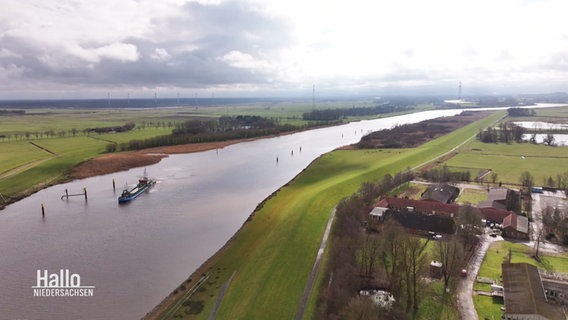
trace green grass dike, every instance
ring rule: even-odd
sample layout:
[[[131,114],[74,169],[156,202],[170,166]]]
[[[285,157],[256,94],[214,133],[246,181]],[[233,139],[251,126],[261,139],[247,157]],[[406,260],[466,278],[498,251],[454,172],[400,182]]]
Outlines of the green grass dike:
[[[310,273],[331,211],[341,199],[357,191],[363,181],[378,181],[387,173],[393,174],[422,164],[445,153],[475,135],[478,131],[501,118],[505,112],[496,112],[485,118],[416,148],[408,149],[373,150],[336,150],[320,157],[294,179],[266,200],[237,233],[219,252],[212,257],[187,281],[176,290],[177,295],[191,289],[196,292],[189,298],[182,299],[173,310],[169,309],[156,318],[208,319],[221,288],[234,273],[216,313],[215,319],[291,319],[295,318]],[[321,269],[309,299],[304,319],[314,319],[318,291],[322,284]],[[203,276],[208,276],[207,280],[200,286],[194,284]],[[324,261],[320,268],[325,268],[325,254]]]

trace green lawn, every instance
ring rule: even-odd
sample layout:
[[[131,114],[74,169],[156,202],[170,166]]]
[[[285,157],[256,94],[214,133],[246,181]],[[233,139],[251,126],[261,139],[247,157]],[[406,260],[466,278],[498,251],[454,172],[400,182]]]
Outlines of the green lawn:
[[[476,309],[478,314],[478,318],[481,319],[500,320],[503,313],[500,308],[504,306],[503,298],[495,297],[478,295],[474,295],[473,298]]]
[[[459,196],[456,200],[456,203],[460,204],[464,204],[468,203],[474,205],[475,205],[481,201],[483,201],[487,199],[488,194],[487,190],[483,189],[476,189],[466,188],[461,192]]]
[[[528,263],[536,266],[541,269],[564,273],[568,273],[568,253],[560,254],[545,254],[541,253],[541,263],[531,257],[533,251],[532,248],[520,243],[514,243],[506,241],[499,241],[491,244],[478,273],[478,277],[491,278],[500,281],[501,271],[501,266],[511,250],[511,263]],[[500,309],[503,305],[502,300],[489,297],[485,297],[474,295],[474,301],[478,314],[481,319],[495,317],[495,319],[499,319],[502,313]],[[491,287],[487,284],[476,283],[473,289],[489,291]]]

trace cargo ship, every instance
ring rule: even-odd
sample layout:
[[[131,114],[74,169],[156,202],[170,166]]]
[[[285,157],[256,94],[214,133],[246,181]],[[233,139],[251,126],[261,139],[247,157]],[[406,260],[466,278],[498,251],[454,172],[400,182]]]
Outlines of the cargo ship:
[[[133,200],[137,197],[156,183],[156,180],[147,177],[146,169],[143,176],[139,180],[138,184],[131,189],[127,189],[129,188],[124,189],[121,195],[118,199],[118,203],[124,203],[129,202]]]

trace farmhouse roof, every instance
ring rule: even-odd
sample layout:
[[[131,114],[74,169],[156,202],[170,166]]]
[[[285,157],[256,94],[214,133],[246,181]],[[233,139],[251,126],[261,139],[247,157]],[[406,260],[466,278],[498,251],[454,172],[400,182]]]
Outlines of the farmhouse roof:
[[[503,221],[503,227],[504,229],[509,227],[512,228],[517,231],[523,233],[528,234],[528,218],[523,216],[520,216],[514,213],[511,213],[511,214],[504,218]]]
[[[369,215],[379,217],[383,217],[385,212],[388,209],[385,207],[376,206],[378,207],[374,207],[372,211],[369,214]]]
[[[502,265],[502,273],[504,292],[505,316],[508,314],[513,315],[539,315],[543,318],[553,320],[559,319],[566,320],[561,310],[547,303],[547,301],[538,269],[534,266],[526,263],[506,263]]]
[[[434,185],[430,185],[427,189],[422,195],[420,200],[432,200],[444,203],[449,203],[456,199],[459,194],[459,188],[446,184],[438,184]]]
[[[415,211],[426,213],[440,213],[451,214],[449,213],[457,214],[460,206],[455,204],[447,204],[434,201],[414,200],[410,199],[396,198],[392,197],[388,197],[383,199],[378,203],[386,204],[390,208],[394,208],[398,209],[407,208],[411,208]],[[381,202],[384,200],[386,202]]]
[[[506,203],[508,192],[508,188],[491,188],[488,195],[487,199],[478,203],[477,208],[487,208],[492,207],[498,209],[506,209]]]
[[[504,219],[512,213],[514,212],[510,211],[489,207],[487,208],[478,208],[480,212],[484,218],[485,219],[493,222],[502,223]]]
[[[399,209],[411,208],[415,211],[424,213],[443,214],[451,215],[449,214],[457,215],[458,212],[461,206],[456,204],[447,204],[434,201],[416,200],[391,197],[387,197],[381,199],[375,206],[394,209]],[[478,208],[480,214],[487,220],[499,223],[502,223],[504,218],[514,212],[510,211],[491,208]]]

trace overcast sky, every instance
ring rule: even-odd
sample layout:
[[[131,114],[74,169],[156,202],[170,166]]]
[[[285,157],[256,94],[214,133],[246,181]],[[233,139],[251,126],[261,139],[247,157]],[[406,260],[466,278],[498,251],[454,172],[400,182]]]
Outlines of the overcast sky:
[[[463,82],[463,93],[531,93],[568,91],[568,0],[428,0],[369,1],[365,0],[334,1],[330,0],[242,0],[236,1],[174,0],[3,0],[0,11],[0,99],[25,98],[106,97],[108,91],[113,97],[153,97],[155,91],[162,97],[179,95],[185,97],[283,95],[310,96],[314,83],[317,92],[357,95],[418,92],[456,94],[459,81]]]

